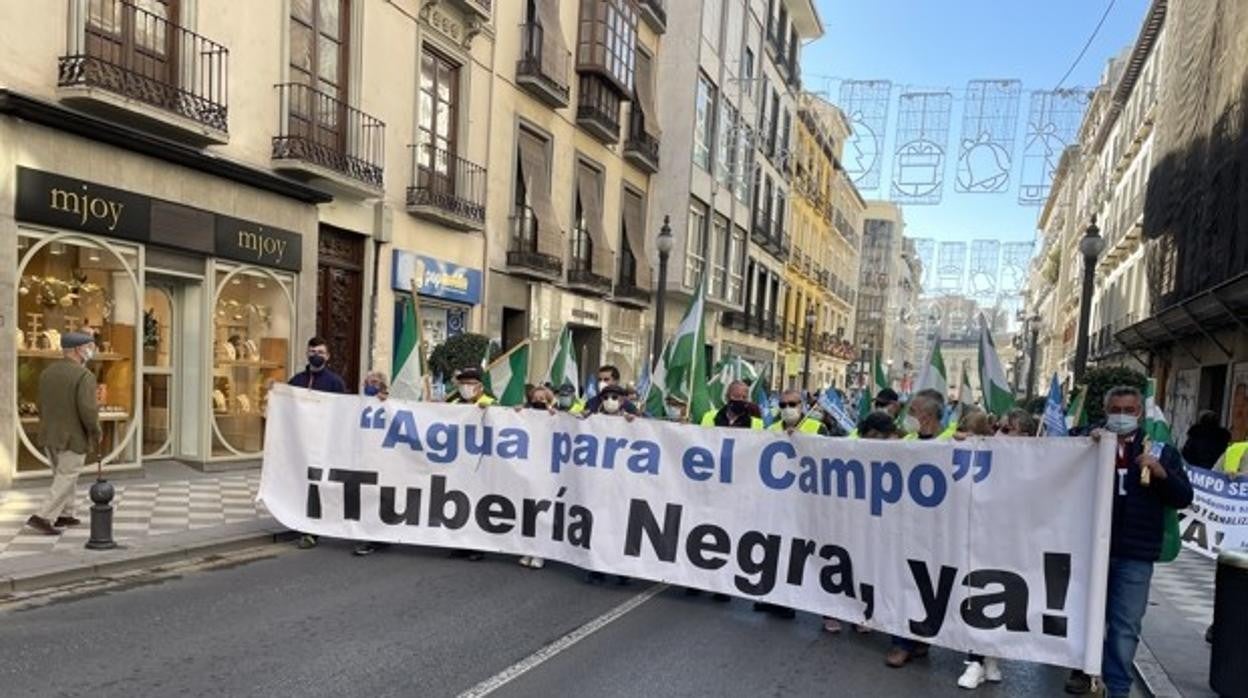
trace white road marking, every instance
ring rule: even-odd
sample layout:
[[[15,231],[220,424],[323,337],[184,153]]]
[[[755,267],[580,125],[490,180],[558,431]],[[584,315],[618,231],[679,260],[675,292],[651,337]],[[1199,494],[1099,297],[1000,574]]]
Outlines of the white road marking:
[[[493,676],[460,693],[458,698],[481,698],[488,695],[573,646],[587,637],[625,615],[668,588],[668,584],[657,584],[631,598],[601,615],[591,620]]]

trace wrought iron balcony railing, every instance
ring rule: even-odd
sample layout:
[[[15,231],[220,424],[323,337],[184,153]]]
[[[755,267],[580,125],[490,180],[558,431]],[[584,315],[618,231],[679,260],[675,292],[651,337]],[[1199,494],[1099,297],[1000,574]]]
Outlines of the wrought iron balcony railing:
[[[407,191],[407,206],[412,213],[429,217],[459,228],[478,230],[484,227],[486,196],[486,172],[484,168],[432,144],[410,145],[413,163],[413,181]]]
[[[569,81],[571,54],[569,50],[556,61],[545,61],[543,41],[544,31],[541,25],[535,22],[529,22],[523,26],[521,55],[516,68],[517,84],[529,91],[533,96],[549,106],[556,108],[568,107],[570,99],[570,85]]]
[[[657,172],[659,168],[659,159],[660,143],[658,139],[645,131],[644,126],[645,117],[635,106],[630,115],[628,135],[624,145],[624,157],[634,164],[652,174]]]
[[[612,292],[612,282],[611,278],[597,273],[587,268],[570,268],[567,274],[567,284],[571,287],[597,295],[606,295]]]
[[[577,124],[604,144],[613,144],[619,141],[620,129],[620,121],[619,117],[620,105],[619,97],[606,80],[595,74],[581,74],[578,86],[578,100],[576,114]]]
[[[91,0],[81,30],[71,27],[68,52],[58,60],[58,85],[63,88],[96,88],[158,108],[223,133],[228,132],[228,103],[227,96],[228,50],[223,46],[164,17],[138,6],[130,0]]]
[[[278,84],[281,118],[278,135],[272,139],[272,156],[274,160],[302,162],[349,177],[378,190],[384,186],[384,123],[330,95],[300,83]]]
[[[524,275],[551,281],[559,279],[563,273],[563,262],[559,257],[545,253],[539,252],[539,235],[543,233],[531,208],[527,207],[519,207],[511,219],[511,235],[507,257],[507,265],[511,270]]]
[[[652,293],[648,290],[638,287],[635,282],[631,280],[622,279],[614,286],[613,296],[616,302],[625,305],[629,305],[643,308],[649,306],[652,298]]]

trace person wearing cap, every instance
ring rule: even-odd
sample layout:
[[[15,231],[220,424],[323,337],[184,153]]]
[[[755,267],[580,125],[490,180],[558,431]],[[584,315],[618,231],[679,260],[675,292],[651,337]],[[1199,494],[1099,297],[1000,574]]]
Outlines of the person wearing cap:
[[[670,422],[683,423],[687,424],[689,421],[687,401],[678,395],[672,394],[667,394],[664,398],[664,419]]]
[[[873,401],[873,409],[886,412],[895,419],[901,409],[900,396],[896,391],[890,388],[884,388],[877,393]]]
[[[614,383],[606,386],[601,391],[587,406],[587,414],[622,415],[630,422],[637,416],[637,410],[634,404],[627,399],[627,392],[621,385]]]
[[[639,412],[636,407],[627,397],[627,392],[620,383],[620,373],[617,367],[610,365],[604,365],[598,369],[597,380],[598,394],[572,411],[576,413],[598,414],[603,412],[601,405],[608,388],[616,388],[621,401],[621,412],[635,416]]]
[[[95,375],[85,367],[95,355],[96,347],[93,335],[82,332],[70,332],[61,336],[62,359],[51,364],[40,374],[38,388],[38,406],[40,418],[38,440],[49,460],[54,475],[47,499],[27,521],[29,527],[46,535],[59,535],[59,528],[81,524],[74,515],[76,486],[79,475],[85,464],[87,452],[93,447],[98,447],[102,439],[96,395],[97,383]]]
[[[476,367],[467,367],[462,369],[456,374],[455,379],[457,389],[456,393],[449,397],[446,402],[452,404],[474,404],[484,409],[495,403],[494,399],[485,392],[482,379],[482,370]],[[481,561],[485,556],[480,550],[456,549],[449,555],[453,558],[460,558],[472,561]]]
[[[447,403],[460,404],[474,404],[484,408],[495,403],[495,399],[486,393],[483,386],[481,369],[474,367],[467,367],[460,370],[456,375],[455,380],[457,388],[457,392],[447,399]]]
[[[557,389],[554,406],[559,412],[571,412],[577,408],[577,394],[576,387],[570,383],[566,382]]]

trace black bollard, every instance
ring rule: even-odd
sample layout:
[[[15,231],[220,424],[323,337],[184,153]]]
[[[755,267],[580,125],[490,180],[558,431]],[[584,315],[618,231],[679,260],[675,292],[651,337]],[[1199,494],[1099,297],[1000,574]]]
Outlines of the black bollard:
[[[1244,678],[1243,668],[1248,660],[1248,550],[1223,550],[1219,556],[1216,577],[1215,602],[1209,686],[1223,698],[1248,698],[1248,682]]]
[[[90,538],[84,547],[93,550],[106,550],[116,548],[117,544],[113,539],[113,508],[111,504],[115,493],[114,486],[100,477],[89,489],[89,497],[93,503],[90,509]]]

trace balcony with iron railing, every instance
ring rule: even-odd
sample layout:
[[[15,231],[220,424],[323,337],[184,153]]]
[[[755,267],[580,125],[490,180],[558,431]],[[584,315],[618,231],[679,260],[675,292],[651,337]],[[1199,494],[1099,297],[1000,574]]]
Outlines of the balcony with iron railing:
[[[613,287],[612,298],[618,304],[638,308],[645,308],[650,305],[652,297],[651,292],[638,286],[635,280],[622,277]]]
[[[566,108],[570,102],[570,79],[571,52],[567,51],[555,61],[545,61],[543,40],[544,30],[541,25],[535,22],[529,22],[522,26],[522,39],[521,56],[517,63],[516,72],[517,84],[543,103],[553,108]]]
[[[739,331],[748,331],[750,314],[748,312],[730,311],[725,311],[721,317],[721,324],[727,328]]]
[[[384,123],[330,95],[300,83],[277,84],[280,107],[278,135],[272,139],[272,160],[275,168],[327,181],[334,189],[344,189],[354,194],[371,196],[380,194],[384,186]]]
[[[510,220],[511,226],[511,234],[506,258],[509,271],[518,275],[545,281],[557,281],[563,276],[563,263],[560,258],[539,251],[539,237],[541,233],[538,221],[531,207],[518,207]]]
[[[645,130],[645,116],[634,102],[630,112],[628,133],[624,146],[624,158],[639,168],[651,174],[657,173],[659,167],[659,157],[660,145],[659,140]]]
[[[80,107],[139,124],[162,135],[181,136],[199,145],[228,143],[228,50],[223,46],[129,0],[93,0],[88,3],[71,3],[68,50],[58,61],[58,96]]]
[[[643,20],[650,26],[651,30],[658,34],[665,34],[666,28],[667,17],[663,0],[637,0],[637,5],[639,14]]]
[[[409,145],[412,160],[413,180],[406,193],[408,212],[456,229],[480,231],[484,228],[485,212],[486,172],[484,168],[432,144]]]
[[[620,98],[608,80],[597,74],[587,73],[581,75],[578,84],[578,96],[576,114],[576,124],[605,145],[613,145],[619,141],[620,131]]]

